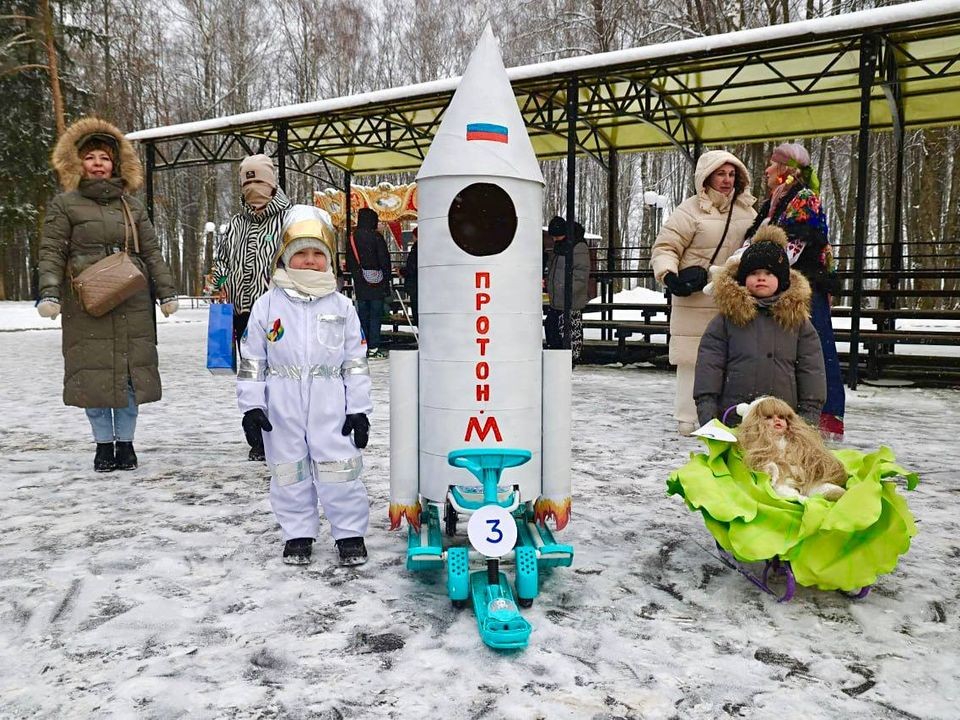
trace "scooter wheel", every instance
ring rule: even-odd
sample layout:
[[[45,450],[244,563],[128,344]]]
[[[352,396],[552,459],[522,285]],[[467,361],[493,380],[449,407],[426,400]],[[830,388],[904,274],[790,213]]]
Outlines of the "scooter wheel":
[[[522,608],[529,608],[533,606],[534,600],[533,598],[517,598],[518,605]]]
[[[455,599],[451,601],[454,608],[459,609],[463,609],[467,607],[467,600]]]

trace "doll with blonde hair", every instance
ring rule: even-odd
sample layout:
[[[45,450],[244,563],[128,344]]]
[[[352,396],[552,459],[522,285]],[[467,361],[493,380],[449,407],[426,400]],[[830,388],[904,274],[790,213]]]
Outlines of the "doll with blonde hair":
[[[741,565],[737,569],[751,576],[742,564],[766,562],[763,574],[751,578],[779,597],[779,589],[772,590],[765,580],[789,568],[797,585],[861,593],[881,575],[893,571],[918,529],[911,513],[893,478],[905,477],[907,490],[915,489],[919,477],[897,463],[892,451],[885,446],[866,454],[850,448],[836,451],[836,458],[822,443],[813,425],[808,425],[781,399],[766,395],[735,407],[744,420],[734,434],[716,418],[696,433],[706,445],[706,451],[692,454],[686,464],[672,472],[667,481],[667,493],[681,496],[689,510],[698,514],[723,552]],[[789,589],[780,599],[786,600],[791,593]]]
[[[772,488],[782,497],[796,499],[820,495],[829,500],[836,500],[844,494],[848,475],[843,465],[825,446],[818,431],[808,424],[783,400],[770,396],[759,398],[748,405],[738,407],[744,416],[738,434],[738,441],[743,449],[746,463],[753,469],[770,475]]]

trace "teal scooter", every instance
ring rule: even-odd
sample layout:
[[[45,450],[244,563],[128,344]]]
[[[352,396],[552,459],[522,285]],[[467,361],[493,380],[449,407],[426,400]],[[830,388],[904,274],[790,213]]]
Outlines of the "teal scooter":
[[[533,626],[520,614],[515,596],[505,574],[499,571],[500,558],[514,549],[517,537],[516,522],[512,514],[519,506],[519,489],[515,489],[501,501],[498,487],[502,470],[525,464],[533,456],[529,450],[505,449],[494,450],[476,449],[462,449],[448,454],[449,465],[469,470],[482,484],[482,498],[470,499],[458,485],[450,488],[450,503],[459,514],[471,513],[468,525],[468,536],[474,548],[486,558],[486,569],[469,574],[469,591],[481,637],[486,644],[497,649],[514,649],[526,647]],[[451,599],[463,595],[462,574],[455,583],[449,571],[451,562],[448,553],[448,593]],[[531,603],[537,593],[536,562],[532,563],[533,587],[524,593]],[[522,584],[518,562],[518,585]]]
[[[530,607],[539,592],[539,567],[571,566],[573,558],[573,547],[557,544],[548,528],[533,522],[533,501],[522,502],[519,487],[500,487],[502,470],[522,465],[532,458],[530,450],[467,448],[449,452],[449,465],[470,471],[482,483],[480,487],[450,485],[442,518],[451,546],[444,548],[438,506],[430,503],[424,511],[420,531],[408,530],[407,567],[412,570],[438,569],[446,566],[448,595],[455,607],[463,607],[472,602],[481,638],[490,647],[507,650],[527,647],[532,626],[520,613],[520,607]],[[458,518],[469,516],[468,536],[473,549],[455,544]],[[500,568],[502,562],[513,559],[516,566],[515,590]],[[487,566],[484,570],[470,572],[470,559],[482,559]]]

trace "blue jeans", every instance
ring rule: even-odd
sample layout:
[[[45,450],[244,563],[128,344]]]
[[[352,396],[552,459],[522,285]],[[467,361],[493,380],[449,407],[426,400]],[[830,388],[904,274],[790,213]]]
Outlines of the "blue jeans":
[[[133,442],[137,423],[138,410],[132,385],[128,389],[128,405],[124,408],[86,408],[85,412],[92,428],[95,442],[99,443],[126,442]]]
[[[356,303],[361,329],[366,340],[368,349],[373,350],[379,348],[384,302],[383,298],[364,300],[357,299]]]

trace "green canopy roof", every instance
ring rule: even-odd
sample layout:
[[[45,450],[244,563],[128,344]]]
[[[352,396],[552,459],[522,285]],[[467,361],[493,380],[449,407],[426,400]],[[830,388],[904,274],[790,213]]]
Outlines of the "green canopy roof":
[[[861,78],[870,91],[870,129],[892,129],[900,121],[904,127],[925,127],[960,123],[960,4],[954,0],[928,0],[844,15],[513,68],[508,73],[539,159],[561,158],[567,154],[567,93],[576,83],[577,149],[603,162],[607,153],[678,148],[693,159],[702,146],[856,132],[860,125]],[[451,79],[135,132],[128,137],[153,145],[155,169],[238,160],[251,152],[282,150],[288,167],[312,174],[317,164],[362,173],[416,170],[420,164],[459,79]]]

